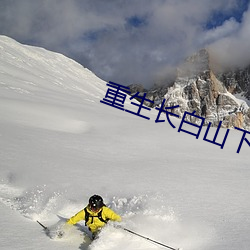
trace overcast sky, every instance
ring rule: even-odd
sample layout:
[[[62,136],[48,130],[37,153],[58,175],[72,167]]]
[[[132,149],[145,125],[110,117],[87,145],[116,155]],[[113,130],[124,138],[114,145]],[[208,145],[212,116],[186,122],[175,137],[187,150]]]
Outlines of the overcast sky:
[[[168,70],[175,66],[184,58],[201,48],[211,46],[218,59],[225,63],[250,63],[250,15],[249,0],[0,0],[0,33],[11,37],[22,43],[40,46],[55,51],[60,52],[78,61],[104,80],[117,82],[121,84],[141,83],[147,86],[166,77]]]

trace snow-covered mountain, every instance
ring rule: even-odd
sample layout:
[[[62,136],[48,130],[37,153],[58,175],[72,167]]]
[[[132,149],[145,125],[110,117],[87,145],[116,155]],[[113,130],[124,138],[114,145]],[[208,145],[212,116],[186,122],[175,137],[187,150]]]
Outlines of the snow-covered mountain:
[[[225,70],[223,73],[219,72],[216,74],[219,80],[223,82],[229,92],[235,95],[239,95],[240,97],[241,98],[245,98],[249,104],[250,102],[250,66],[246,66],[248,67],[235,69]]]
[[[222,73],[216,70],[213,65],[209,51],[203,48],[202,50],[187,58],[183,64],[181,64],[177,70],[177,75],[175,81],[169,86],[156,86],[147,92],[147,96],[149,99],[154,101],[155,105],[159,105],[165,99],[165,107],[172,107],[177,105],[181,106],[177,109],[173,109],[173,113],[183,117],[185,111],[191,113],[195,110],[197,116],[206,118],[204,125],[211,123],[212,126],[218,126],[219,122],[222,121],[222,126],[228,128],[238,127],[250,130],[250,110],[248,105],[250,102],[247,98],[249,97],[250,84],[249,77],[249,68],[241,70],[229,71]],[[200,124],[200,119],[195,117],[186,116],[187,120]],[[138,91],[135,86],[131,86],[134,92]]]
[[[158,112],[154,107],[150,110],[142,109],[141,114],[150,117],[150,121],[99,102],[104,98],[108,88],[104,82],[87,69],[66,57],[40,48],[22,45],[8,37],[0,36],[0,203],[1,221],[0,248],[6,250],[21,249],[54,249],[111,250],[164,249],[158,245],[109,225],[102,231],[99,238],[92,243],[85,235],[86,229],[83,222],[67,231],[62,239],[49,239],[35,220],[39,220],[52,229],[57,225],[65,222],[57,216],[68,218],[83,208],[87,204],[89,196],[96,193],[102,195],[106,204],[122,216],[123,226],[145,236],[175,248],[180,247],[186,250],[233,250],[237,249],[248,250],[250,245],[249,235],[250,201],[249,145],[244,140],[237,154],[242,137],[242,131],[230,130],[223,150],[219,146],[203,140],[204,128],[198,139],[182,131],[178,132],[180,120],[173,117],[169,117],[176,128],[172,128],[163,114],[160,118],[166,122],[155,123]],[[125,109],[137,111],[138,107],[127,98],[124,105]],[[225,136],[225,129],[221,129],[217,139],[220,143]],[[210,128],[208,137],[213,139],[216,129]]]
[[[75,97],[75,101],[81,99],[80,103],[89,105],[96,100],[99,100],[105,93],[105,83],[91,72],[72,60],[60,54],[50,52],[40,48],[22,45],[15,41],[7,37],[1,36],[0,45],[0,74],[1,98],[2,104],[0,108],[3,113],[7,106],[11,111],[6,118],[3,114],[2,119],[12,120],[38,127],[44,127],[48,129],[54,129],[53,125],[59,130],[69,129],[72,132],[77,132],[82,126],[84,122],[78,119],[74,120],[70,119],[72,115],[69,109],[69,117],[65,116],[66,110],[51,110],[47,112],[50,108],[49,103],[65,102],[69,106],[75,103],[69,103],[68,96],[69,94]],[[20,107],[23,107],[23,112],[20,112]],[[31,100],[34,106],[30,105]],[[32,114],[32,120],[29,119]],[[91,84],[94,80],[95,84]]]

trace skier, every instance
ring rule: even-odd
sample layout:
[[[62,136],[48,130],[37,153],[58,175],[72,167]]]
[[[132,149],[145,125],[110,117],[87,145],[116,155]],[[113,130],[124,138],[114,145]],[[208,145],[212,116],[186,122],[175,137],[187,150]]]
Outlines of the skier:
[[[70,218],[67,222],[67,224],[73,225],[80,221],[81,220],[85,220],[85,224],[89,229],[92,233],[92,238],[94,239],[97,235],[101,228],[105,226],[105,225],[109,220],[121,222],[121,217],[112,210],[110,208],[106,207],[101,196],[97,195],[94,195],[89,198],[89,203],[86,207]]]

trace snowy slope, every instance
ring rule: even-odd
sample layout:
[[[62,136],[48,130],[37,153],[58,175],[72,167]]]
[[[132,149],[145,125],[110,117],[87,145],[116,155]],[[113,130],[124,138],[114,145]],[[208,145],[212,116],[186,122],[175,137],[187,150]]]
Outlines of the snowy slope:
[[[102,250],[106,249],[137,250],[163,249],[161,247],[121,230],[108,226],[102,232],[99,239],[91,244],[83,234],[83,227],[72,227],[63,239],[50,239],[43,232],[41,227],[36,223],[37,219],[52,227],[59,221],[58,215],[68,218],[85,206],[90,195],[96,193],[102,195],[107,205],[123,216],[122,225],[136,232],[173,247],[181,247],[186,250],[210,250],[214,249],[227,250],[248,250],[250,246],[249,233],[250,204],[249,197],[250,191],[249,148],[245,141],[239,154],[236,153],[242,135],[240,131],[231,130],[223,149],[202,139],[205,132],[205,127],[197,141],[193,135],[178,131],[180,120],[169,117],[177,128],[173,128],[167,123],[154,123],[158,112],[152,108],[151,112],[143,109],[142,114],[150,117],[150,121],[101,103],[107,89],[106,83],[75,62],[61,55],[40,48],[24,46],[9,38],[0,36],[0,146],[1,150],[0,177],[0,198],[1,224],[0,249],[81,249]],[[127,97],[125,108],[131,110],[137,110]],[[218,141],[222,140],[225,132],[222,128]],[[210,140],[215,135],[215,129],[211,129]]]

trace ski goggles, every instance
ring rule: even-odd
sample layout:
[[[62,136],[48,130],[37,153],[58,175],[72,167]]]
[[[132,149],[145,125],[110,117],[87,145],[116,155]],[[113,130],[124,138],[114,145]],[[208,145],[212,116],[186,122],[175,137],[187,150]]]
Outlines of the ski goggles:
[[[96,212],[100,210],[101,208],[97,206],[90,205],[89,207],[91,211]]]

